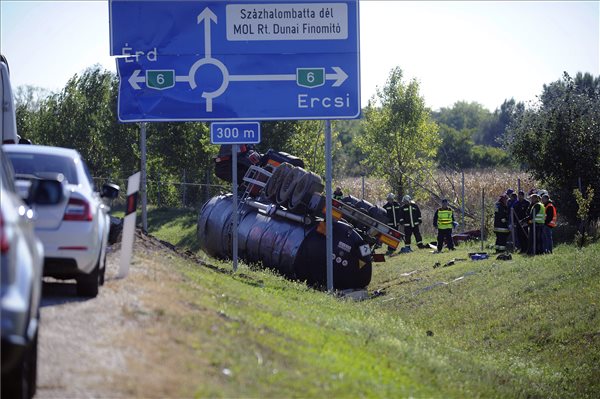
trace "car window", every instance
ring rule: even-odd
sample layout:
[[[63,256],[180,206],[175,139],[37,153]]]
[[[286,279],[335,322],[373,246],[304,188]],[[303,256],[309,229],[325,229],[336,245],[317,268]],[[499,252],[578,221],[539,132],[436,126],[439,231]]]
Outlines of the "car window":
[[[82,160],[81,161],[82,165],[85,173],[85,175],[89,182],[90,186],[94,191],[96,190],[95,187],[94,183],[93,178],[86,163]]]
[[[69,184],[79,185],[75,164],[72,158],[55,155],[23,153],[7,153],[11,162],[15,173],[21,175],[29,175],[37,177],[50,177],[49,174],[58,173],[62,174]]]

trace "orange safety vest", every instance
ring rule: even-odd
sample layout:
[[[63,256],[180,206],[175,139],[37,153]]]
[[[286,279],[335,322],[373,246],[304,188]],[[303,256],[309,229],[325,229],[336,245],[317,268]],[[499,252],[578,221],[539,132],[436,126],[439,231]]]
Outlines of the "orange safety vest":
[[[551,221],[546,224],[547,226],[552,228],[556,227],[557,223],[557,212],[556,208],[551,201],[546,206],[546,214],[548,213],[548,209],[551,208],[552,208],[553,212],[553,216],[551,220]]]

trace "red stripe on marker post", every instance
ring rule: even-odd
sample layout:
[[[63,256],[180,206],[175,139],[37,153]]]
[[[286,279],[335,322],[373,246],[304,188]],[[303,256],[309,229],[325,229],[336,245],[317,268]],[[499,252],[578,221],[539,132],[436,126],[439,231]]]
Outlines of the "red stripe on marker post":
[[[127,196],[127,206],[125,216],[136,212],[138,199],[138,191],[137,191],[133,193]]]

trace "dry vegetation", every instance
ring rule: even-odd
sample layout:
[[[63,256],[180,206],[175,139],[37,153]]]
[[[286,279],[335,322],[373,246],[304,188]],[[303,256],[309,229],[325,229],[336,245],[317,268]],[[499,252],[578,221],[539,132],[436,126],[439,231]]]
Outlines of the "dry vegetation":
[[[481,225],[481,213],[482,193],[486,193],[484,199],[486,219],[486,229],[488,232],[491,226],[494,207],[499,195],[505,192],[509,188],[518,189],[520,179],[520,186],[525,192],[532,188],[537,188],[535,180],[528,173],[503,170],[493,170],[469,170],[464,172],[465,186],[465,226],[459,230],[479,229]],[[421,207],[424,219],[424,226],[426,234],[433,234],[434,228],[430,227],[434,211],[439,207],[439,200],[447,197],[459,213],[455,215],[460,223],[460,217],[462,190],[462,176],[460,172],[448,172],[438,171],[427,180],[429,181],[415,182],[410,182],[407,190]],[[383,205],[387,194],[392,190],[387,182],[380,178],[366,178],[364,199],[377,205]],[[360,198],[362,194],[362,178],[345,178],[334,182],[333,186],[340,186],[345,194],[349,194]]]

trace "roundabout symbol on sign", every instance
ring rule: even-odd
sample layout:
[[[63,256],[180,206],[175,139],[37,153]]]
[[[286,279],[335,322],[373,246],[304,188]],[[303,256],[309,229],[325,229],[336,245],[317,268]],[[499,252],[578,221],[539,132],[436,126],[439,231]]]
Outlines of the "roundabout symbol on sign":
[[[345,82],[348,76],[342,68],[337,66],[331,67],[334,73],[325,73],[325,68],[321,67],[313,68],[297,68],[295,74],[269,74],[235,75],[230,74],[226,66],[219,60],[212,57],[211,40],[211,22],[217,24],[217,17],[207,6],[198,16],[197,20],[198,24],[204,23],[204,43],[205,52],[204,57],[193,63],[187,75],[175,75],[174,70],[147,70],[145,76],[140,76],[141,70],[134,70],[128,81],[134,90],[141,90],[140,83],[144,83],[150,89],[163,90],[174,87],[175,83],[181,82],[188,83],[192,90],[198,87],[195,76],[200,67],[207,65],[215,66],[220,71],[222,78],[221,85],[214,91],[209,92],[203,91],[201,96],[206,99],[206,112],[213,112],[213,99],[218,97],[224,93],[228,87],[230,82],[241,82],[246,81],[250,82],[263,81],[295,81],[298,86],[309,88],[323,86],[326,81],[333,81],[332,87],[339,87]]]

